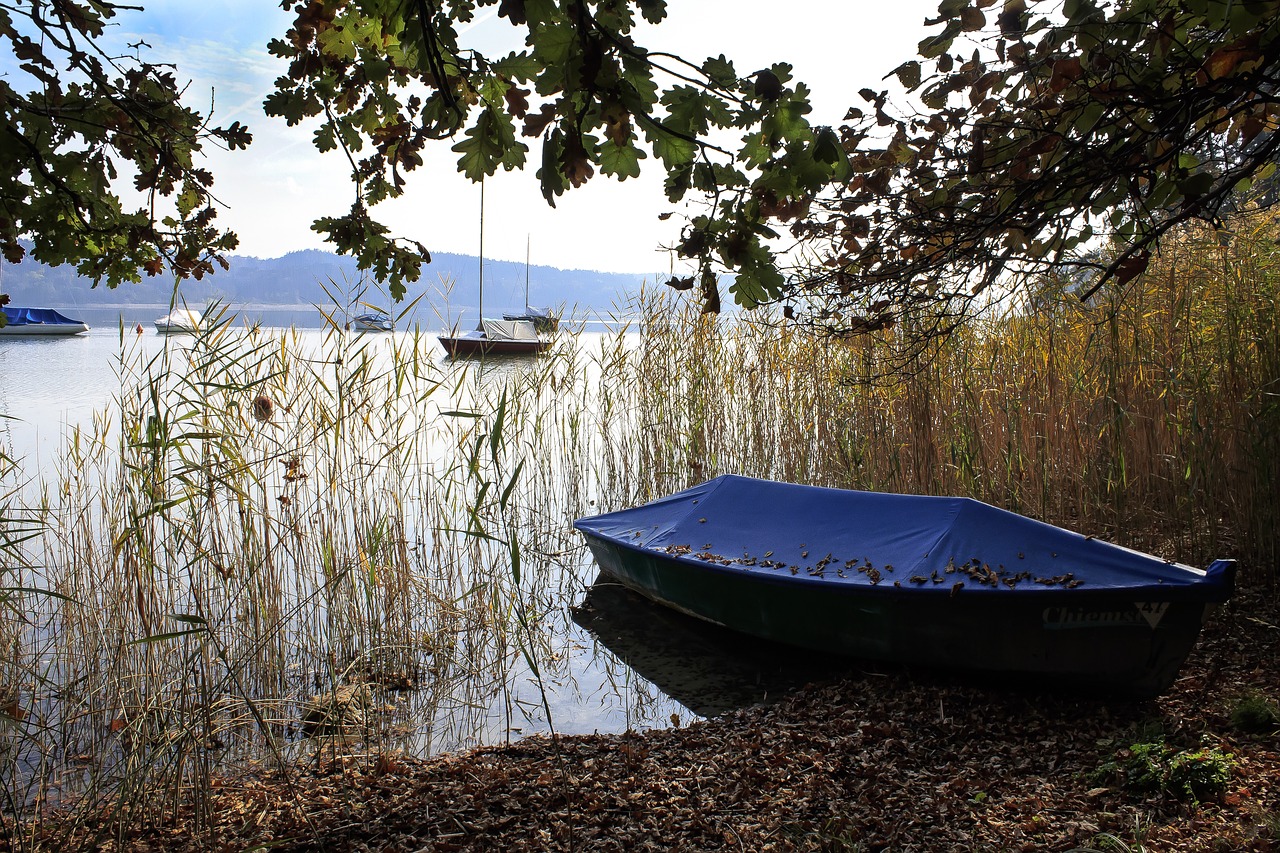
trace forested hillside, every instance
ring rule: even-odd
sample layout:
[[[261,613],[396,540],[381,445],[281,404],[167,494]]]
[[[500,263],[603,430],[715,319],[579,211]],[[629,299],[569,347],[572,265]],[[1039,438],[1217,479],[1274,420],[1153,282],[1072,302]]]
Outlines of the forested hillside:
[[[378,284],[360,277],[353,259],[318,250],[303,250],[272,259],[230,256],[230,269],[198,281],[183,281],[179,295],[190,305],[217,299],[233,306],[332,306],[337,298],[363,301],[395,310],[390,298]],[[113,289],[94,288],[69,265],[48,267],[28,259],[17,265],[4,263],[0,291],[9,294],[12,304],[91,309],[168,304],[173,296],[173,279],[160,276]],[[621,305],[647,281],[653,283],[657,276],[560,269],[535,265],[528,270],[530,302],[539,306],[563,306],[581,311],[608,311]],[[478,304],[478,260],[472,256],[438,253],[420,281],[410,288],[408,300],[425,293],[418,313],[426,317],[435,309],[442,313],[474,312]],[[485,314],[493,314],[523,306],[526,268],[521,262],[485,261]]]

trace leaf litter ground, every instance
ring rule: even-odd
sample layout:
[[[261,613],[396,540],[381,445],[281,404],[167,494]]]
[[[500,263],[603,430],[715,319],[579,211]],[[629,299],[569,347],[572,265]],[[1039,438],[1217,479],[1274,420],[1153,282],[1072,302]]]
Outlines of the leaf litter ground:
[[[386,754],[350,754],[256,778],[220,779],[199,822],[189,807],[160,826],[136,825],[99,841],[103,850],[241,850],[261,845],[273,850],[868,850],[1057,850],[1100,846],[1100,833],[1111,833],[1134,850],[1280,850],[1280,733],[1245,734],[1232,728],[1229,713],[1243,694],[1280,698],[1280,608],[1273,593],[1241,595],[1208,626],[1175,687],[1157,701],[1121,703],[983,686],[943,676],[895,672],[857,675],[801,689],[778,702],[671,729],[630,734],[527,738],[510,745],[425,760]],[[1096,771],[1132,743],[1157,736],[1186,749],[1212,745],[1236,757],[1226,794],[1213,803],[1189,804],[1161,794],[1137,794]],[[47,816],[39,835],[68,848],[55,816]]]

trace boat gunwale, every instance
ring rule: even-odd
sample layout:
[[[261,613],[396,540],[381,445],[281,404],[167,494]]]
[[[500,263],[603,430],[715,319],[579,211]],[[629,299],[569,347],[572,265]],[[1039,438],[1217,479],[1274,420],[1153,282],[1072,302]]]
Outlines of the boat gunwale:
[[[555,342],[540,338],[528,340],[524,339],[502,340],[486,338],[470,337],[463,335],[438,335],[437,338],[449,357],[494,356],[514,356],[540,354],[551,349]]]
[[[928,495],[860,490],[788,482],[733,473],[727,473],[640,505],[579,518],[573,522],[574,529],[636,552],[732,576],[745,571],[750,577],[771,578],[777,582],[809,584],[830,589],[863,589],[878,595],[945,595],[972,594],[1038,596],[1070,593],[1073,600],[1079,600],[1083,592],[1091,598],[1114,592],[1155,594],[1159,600],[1188,600],[1218,603],[1228,601],[1234,592],[1237,565],[1234,559],[1216,559],[1203,569],[1159,557],[1007,510],[973,497],[961,495]],[[640,544],[632,537],[649,527],[638,524],[625,533],[606,533],[596,528],[606,523],[628,520],[626,516],[660,504],[676,504],[698,490],[705,490],[690,500],[685,517],[694,516],[693,506],[703,512],[708,501],[721,490],[751,484],[826,493],[837,499],[854,496],[884,498],[897,501],[973,508],[1013,516],[1033,527],[1087,541],[1165,565],[1169,571],[1184,577],[1171,577],[1167,586],[1159,579],[1128,584],[1087,587],[1087,583],[1070,588],[1024,581],[1013,587],[965,582],[964,587],[953,590],[954,582],[906,585],[913,573],[918,577],[924,568],[904,569],[902,574],[873,585],[861,572],[846,577],[795,573],[775,575],[754,572],[758,567],[772,572],[784,567],[759,567],[732,561],[731,565],[698,558],[695,553],[679,554],[664,549],[674,545]],[[947,577],[963,583],[967,576],[960,564]],[[1169,597],[1169,590],[1182,590],[1184,594]],[[930,567],[935,572],[942,566],[936,559]],[[927,560],[935,541],[920,559]],[[715,532],[715,526],[708,524],[707,533]],[[828,560],[828,570],[837,561]]]
[[[618,548],[649,558],[673,563],[685,567],[738,578],[746,578],[758,583],[810,587],[814,589],[837,590],[849,595],[860,594],[893,598],[962,598],[1003,596],[1018,601],[1033,600],[1041,602],[1060,599],[1077,602],[1119,597],[1129,600],[1135,595],[1153,597],[1157,601],[1181,602],[1188,601],[1210,604],[1225,603],[1233,594],[1237,562],[1231,559],[1216,559],[1205,570],[1183,567],[1202,576],[1186,584],[1163,586],[1159,584],[1124,586],[1062,588],[1029,582],[1014,588],[965,583],[963,587],[955,589],[953,584],[915,584],[905,577],[879,583],[874,584],[860,576],[832,577],[803,574],[777,574],[783,569],[736,564],[728,566],[699,558],[691,554],[673,554],[580,527],[580,519],[573,524],[590,542],[593,538]],[[910,586],[901,584],[906,579]]]

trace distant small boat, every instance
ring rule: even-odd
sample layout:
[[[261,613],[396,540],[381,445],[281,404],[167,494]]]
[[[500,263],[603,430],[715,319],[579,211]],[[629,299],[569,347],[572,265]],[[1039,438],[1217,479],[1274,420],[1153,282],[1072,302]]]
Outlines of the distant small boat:
[[[821,488],[727,475],[645,505],[576,521],[601,568],[625,585],[659,603],[729,628],[791,646],[888,662],[1032,678],[1054,686],[1106,691],[1138,697],[1158,695],[1172,684],[1198,636],[1208,605],[1226,601],[1233,593],[1235,562],[1220,559],[1202,571],[1036,521],[971,499],[888,494]]]
[[[492,355],[533,355],[549,349],[553,342],[539,337],[535,324],[529,320],[506,318],[500,320],[484,318],[484,184],[481,180],[480,191],[479,306],[481,318],[479,327],[472,331],[439,336],[439,341],[450,357],[456,358]]]
[[[531,322],[520,320],[509,320],[483,319],[479,329],[459,334],[439,336],[439,341],[449,356],[457,358],[490,355],[533,355],[549,349],[553,344],[552,340],[540,338]]]
[[[202,312],[185,308],[180,308],[172,311],[168,314],[154,321],[158,334],[196,333],[200,328],[203,317]]]
[[[552,313],[550,309],[542,309],[526,305],[524,313],[504,313],[503,318],[508,321],[522,321],[529,322],[533,325],[536,332],[543,334],[553,334],[558,330],[559,318]]]
[[[0,335],[19,336],[64,336],[80,334],[88,331],[89,327],[82,321],[70,318],[53,309],[46,308],[12,307],[4,306],[3,311],[7,323],[0,331]]]
[[[351,325],[353,330],[361,332],[389,332],[394,330],[394,323],[388,315],[382,312],[372,312],[358,315],[352,318]]]
[[[553,334],[558,330],[559,319],[551,310],[533,307],[529,303],[529,241],[527,237],[526,250],[525,304],[523,313],[504,313],[503,318],[509,321],[526,321],[532,323],[536,332],[540,334]]]

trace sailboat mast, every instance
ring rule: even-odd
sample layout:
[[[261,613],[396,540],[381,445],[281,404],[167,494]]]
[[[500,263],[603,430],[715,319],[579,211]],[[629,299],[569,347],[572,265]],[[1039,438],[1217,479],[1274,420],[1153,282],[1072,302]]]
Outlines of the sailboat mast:
[[[526,271],[525,294],[525,314],[529,315],[529,280],[530,258],[530,237],[527,233],[526,240]]]
[[[483,296],[484,274],[484,206],[485,202],[484,185],[484,181],[481,179],[480,212],[479,260],[479,324],[477,328],[483,328]]]

